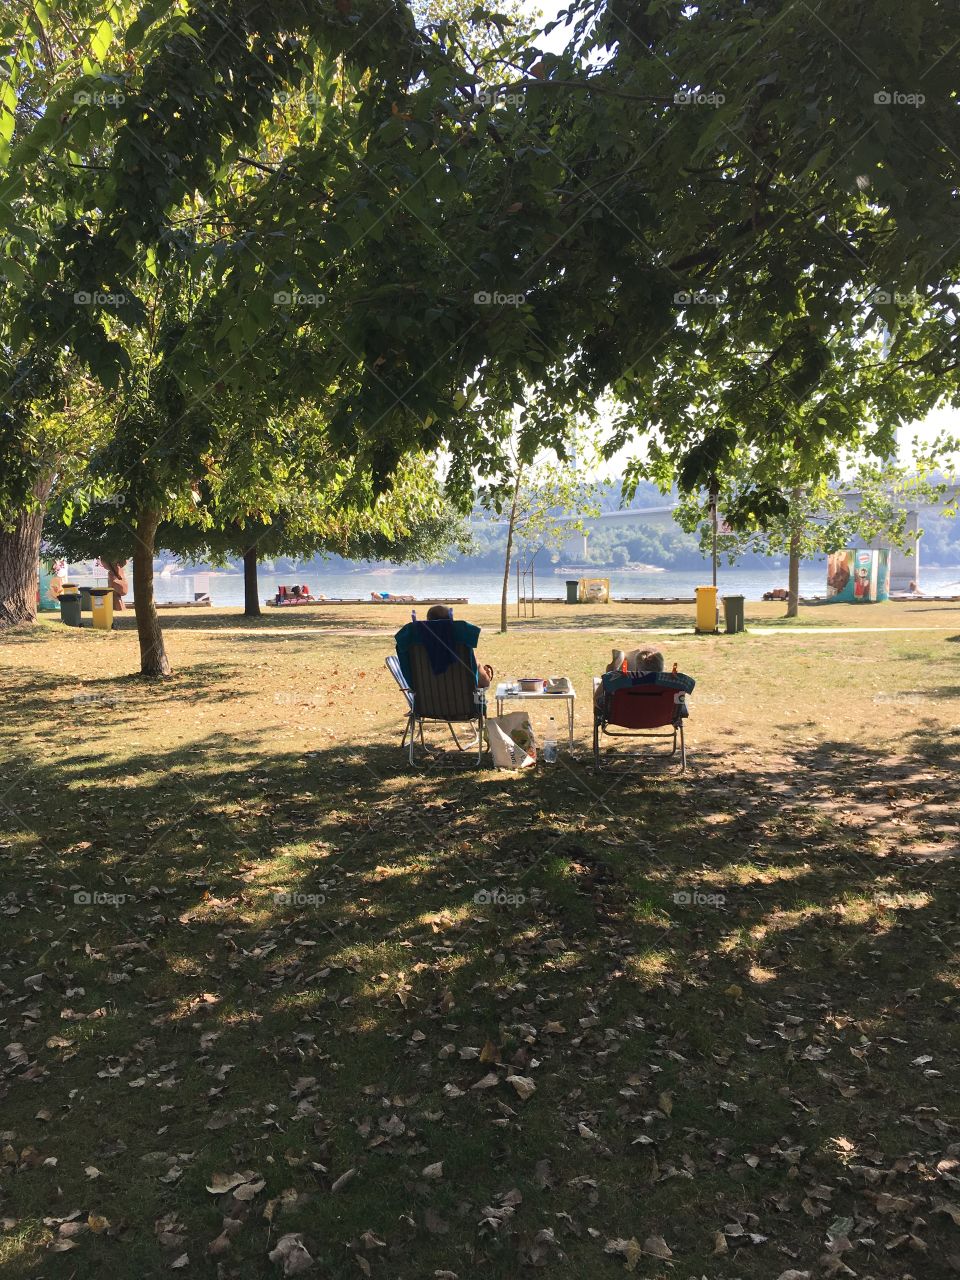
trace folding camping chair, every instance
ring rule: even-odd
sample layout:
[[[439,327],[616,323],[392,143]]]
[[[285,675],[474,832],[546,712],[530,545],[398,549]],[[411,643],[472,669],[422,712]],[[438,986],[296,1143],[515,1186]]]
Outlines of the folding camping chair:
[[[469,723],[476,733],[477,764],[481,764],[483,748],[483,724],[486,712],[485,691],[477,687],[473,653],[466,645],[456,645],[456,660],[439,676],[433,672],[426,650],[422,644],[413,644],[410,649],[411,682],[407,684],[395,655],[386,658],[386,664],[404,693],[408,706],[408,718],[400,747],[405,745],[409,733],[408,751],[410,765],[415,764],[415,735],[419,732],[421,747],[426,751],[423,733],[424,720],[441,721],[446,724],[459,751],[471,750],[474,743],[461,744],[453,723]]]
[[[600,745],[601,735],[616,738],[632,738],[636,740],[673,740],[669,753],[657,752],[660,757],[672,758],[679,750],[681,772],[685,772],[686,762],[683,720],[686,714],[686,695],[684,691],[652,683],[620,688],[603,694],[597,706],[597,690],[602,687],[602,679],[594,676],[594,769],[599,773],[602,769]]]
[[[404,695],[407,705],[407,717],[401,742],[402,749],[406,744],[407,733],[410,727],[410,718],[414,708],[414,701],[413,694],[408,685],[401,669],[398,657],[394,654],[389,656],[385,660],[385,664]]]

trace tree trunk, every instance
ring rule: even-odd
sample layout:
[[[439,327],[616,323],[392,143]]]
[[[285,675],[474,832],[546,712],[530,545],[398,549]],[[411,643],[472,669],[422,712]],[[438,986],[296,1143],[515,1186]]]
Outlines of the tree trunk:
[[[258,555],[256,545],[244,550],[243,556],[244,574],[244,616],[251,617],[261,617],[261,612],[258,589]]]
[[[518,464],[518,469],[510,513],[509,517],[501,602],[501,619],[500,632],[504,634],[507,630],[509,575],[512,553],[514,530],[518,505],[522,469]]]
[[[0,527],[0,629],[22,623],[35,622],[37,614],[38,572],[42,526],[46,501],[52,481],[48,475],[36,480],[32,491],[37,505],[32,509],[19,511],[14,528],[6,532]]]
[[[786,617],[793,618],[797,617],[799,612],[799,577],[801,558],[801,551],[802,529],[798,526],[794,526],[791,531],[789,548],[788,583],[788,600]],[[795,502],[799,501],[801,491],[795,490],[791,498]]]
[[[155,678],[170,676],[172,671],[165,649],[163,635],[154,599],[153,564],[156,532],[159,522],[159,511],[146,508],[140,510],[135,528],[133,564],[134,602],[141,656],[141,674],[146,677]]]

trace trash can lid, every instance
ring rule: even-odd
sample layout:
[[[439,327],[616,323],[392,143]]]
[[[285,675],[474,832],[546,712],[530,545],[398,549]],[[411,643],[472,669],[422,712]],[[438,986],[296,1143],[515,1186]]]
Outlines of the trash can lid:
[[[112,588],[106,587],[91,587],[86,589],[90,592],[91,595],[102,595],[113,594]]]

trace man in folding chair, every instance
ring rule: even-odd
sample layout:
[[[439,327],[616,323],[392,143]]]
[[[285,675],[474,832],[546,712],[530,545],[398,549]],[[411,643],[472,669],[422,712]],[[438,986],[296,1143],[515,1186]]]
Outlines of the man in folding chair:
[[[610,669],[601,676],[594,678],[594,768],[598,773],[603,767],[600,746],[602,737],[631,738],[638,740],[673,739],[668,756],[676,755],[679,749],[681,772],[686,768],[684,721],[688,714],[685,697],[695,688],[695,679],[678,672],[667,673],[662,671],[634,672]]]
[[[411,621],[396,633],[397,656],[385,661],[403,689],[408,705],[408,720],[401,747],[409,734],[409,762],[415,764],[415,737],[419,731],[421,749],[427,751],[422,731],[425,720],[440,721],[447,724],[458,750],[477,748],[477,763],[481,763],[483,747],[483,723],[486,711],[484,690],[489,681],[487,670],[478,668],[475,654],[480,628],[447,615],[439,618],[432,609],[426,622]],[[476,734],[476,743],[461,744],[454,728],[455,723],[468,723]]]

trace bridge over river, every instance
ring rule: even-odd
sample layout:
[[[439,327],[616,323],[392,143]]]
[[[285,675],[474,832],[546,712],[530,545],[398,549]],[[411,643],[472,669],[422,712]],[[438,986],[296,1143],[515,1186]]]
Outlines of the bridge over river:
[[[897,592],[920,588],[920,545],[923,537],[918,536],[920,513],[925,510],[941,510],[960,504],[960,486],[950,486],[938,504],[915,504],[907,510],[907,533],[913,535],[912,549],[905,551],[895,547],[890,548],[890,589]],[[583,530],[572,528],[562,547],[562,556],[575,562],[586,560],[588,542],[590,529],[612,521],[621,524],[673,524],[676,502],[668,502],[663,505],[610,511],[580,518]],[[507,528],[507,520],[471,521],[471,528]],[[857,491],[851,491],[844,496],[849,510],[853,509],[863,495]]]

